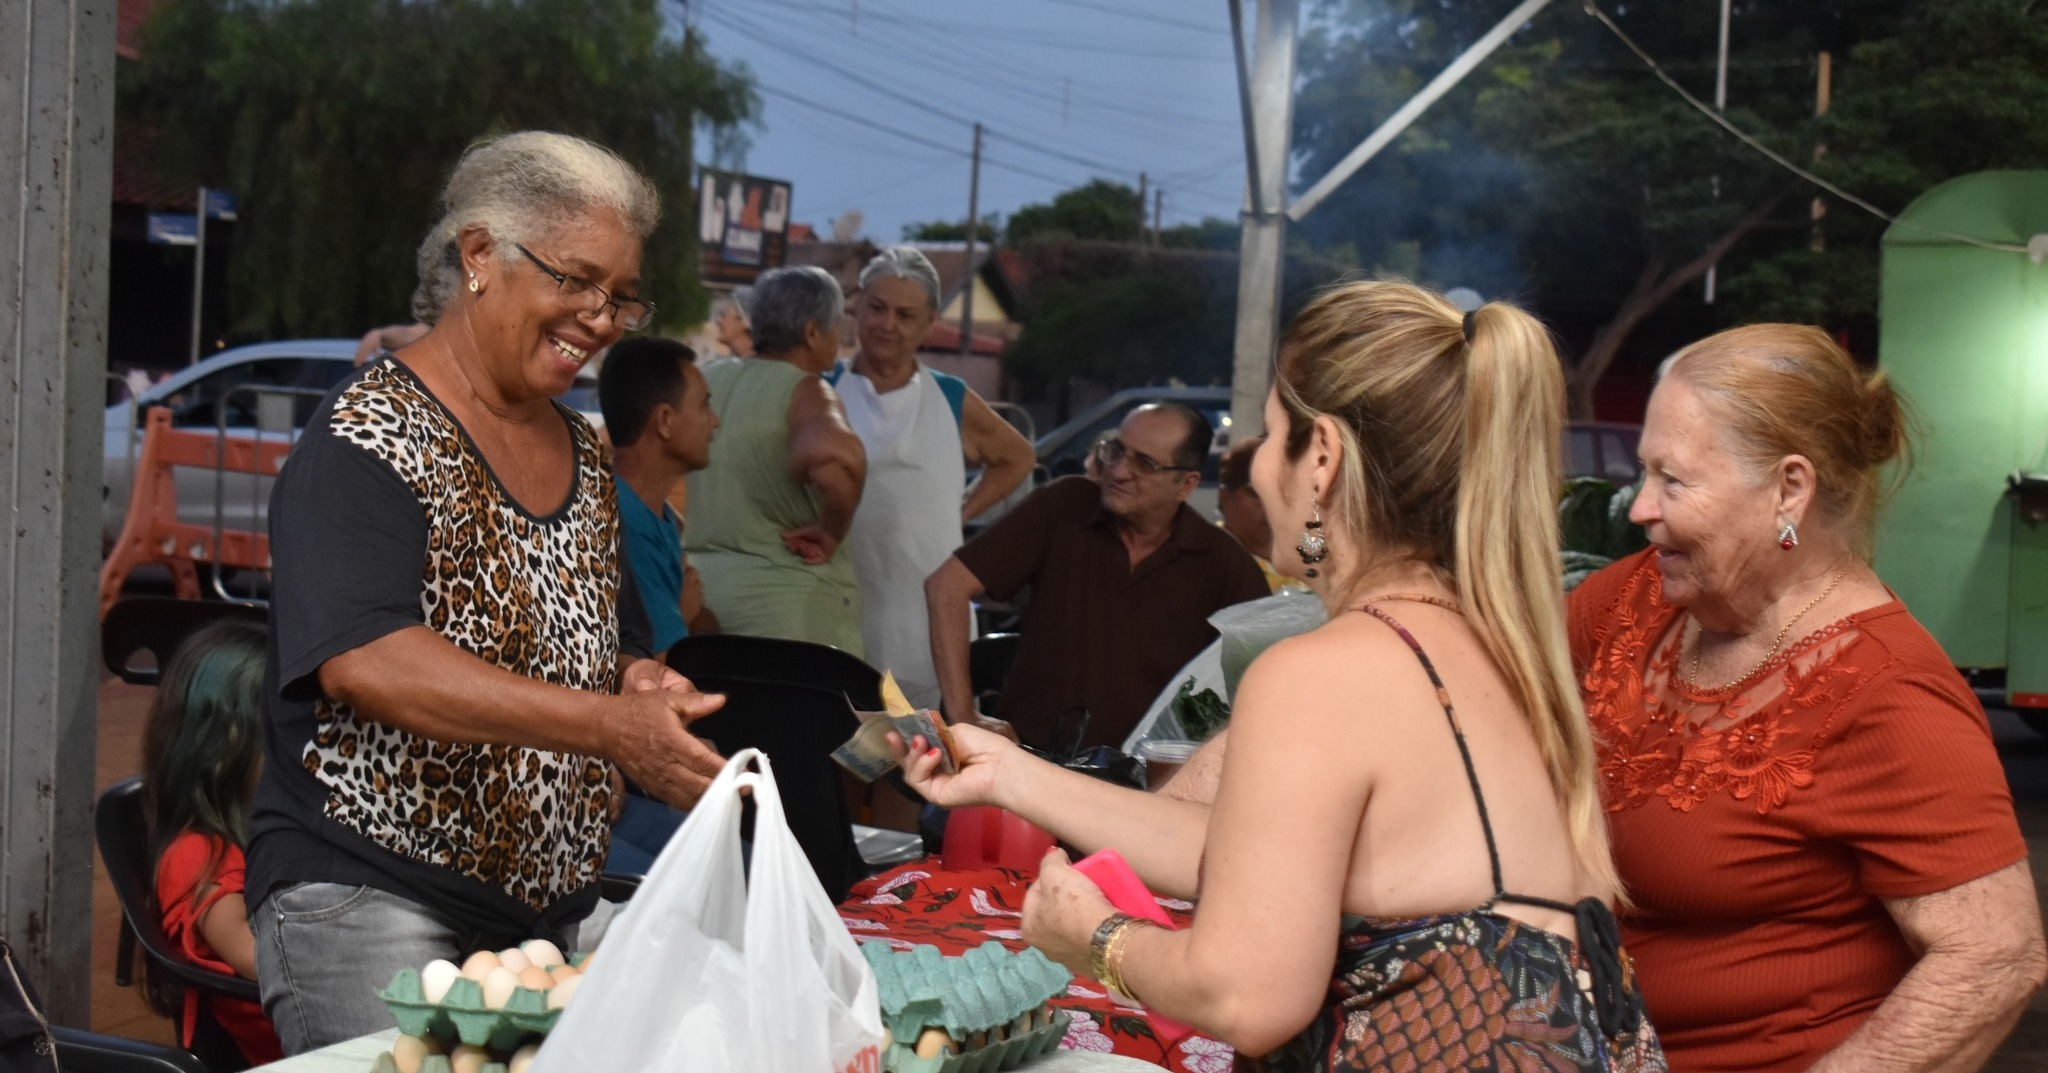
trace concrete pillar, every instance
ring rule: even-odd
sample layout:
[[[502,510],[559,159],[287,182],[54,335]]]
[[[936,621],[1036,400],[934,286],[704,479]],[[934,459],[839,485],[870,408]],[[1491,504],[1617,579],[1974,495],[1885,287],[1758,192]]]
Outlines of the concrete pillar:
[[[89,1019],[97,658],[96,578],[99,549],[115,49],[115,0],[0,0],[0,262],[0,927],[58,1022],[83,1026]]]

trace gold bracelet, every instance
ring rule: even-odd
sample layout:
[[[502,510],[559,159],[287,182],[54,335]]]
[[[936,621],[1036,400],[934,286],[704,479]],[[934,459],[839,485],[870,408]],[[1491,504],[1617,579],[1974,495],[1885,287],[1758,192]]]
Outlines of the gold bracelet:
[[[1130,932],[1139,928],[1149,928],[1158,926],[1151,921],[1133,917],[1119,923],[1112,932],[1106,945],[1104,961],[1106,972],[1103,982],[1116,993],[1137,1002],[1136,997],[1125,981],[1123,975],[1124,942]]]
[[[1103,981],[1107,973],[1107,950],[1109,942],[1126,921],[1133,918],[1120,912],[1115,912],[1101,921],[1093,932],[1090,943],[1091,965],[1095,978],[1099,981]]]

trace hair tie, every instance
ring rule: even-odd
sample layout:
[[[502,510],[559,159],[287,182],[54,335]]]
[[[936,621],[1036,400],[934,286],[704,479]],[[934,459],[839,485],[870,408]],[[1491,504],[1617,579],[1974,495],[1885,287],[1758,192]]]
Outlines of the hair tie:
[[[1465,312],[1462,323],[1463,338],[1468,345],[1473,341],[1476,315],[1477,310]]]

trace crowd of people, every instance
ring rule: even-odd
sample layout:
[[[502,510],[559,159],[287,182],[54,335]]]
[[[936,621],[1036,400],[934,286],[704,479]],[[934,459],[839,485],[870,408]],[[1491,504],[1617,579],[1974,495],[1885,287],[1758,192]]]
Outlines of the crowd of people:
[[[1030,478],[1033,450],[977,393],[916,357],[941,307],[940,277],[914,248],[887,249],[862,269],[850,309],[858,349],[839,356],[848,295],[821,269],[779,268],[714,312],[721,356],[648,335],[640,252],[661,211],[647,180],[601,146],[533,131],[480,143],[457,164],[418,257],[417,330],[387,333],[313,416],[275,485],[271,628],[203,634],[169,667],[147,739],[151,837],[167,934],[196,959],[259,981],[263,1007],[217,1010],[252,1060],[324,1046],[389,1026],[375,992],[399,969],[543,936],[572,949],[605,868],[642,871],[723,762],[688,726],[722,704],[665,666],[661,653],[691,634],[718,631],[831,644],[886,669],[952,724],[953,772],[930,741],[899,742],[908,784],[934,805],[1006,807],[1081,850],[1116,847],[1154,892],[1198,900],[1193,926],[1173,933],[1120,913],[1053,850],[1024,904],[1023,937],[1069,967],[1234,1046],[1248,1069],[1973,1070],[1995,1048],[2048,971],[2032,876],[1983,711],[1943,653],[1868,566],[1884,472],[1909,449],[1903,399],[1815,328],[1738,327],[1685,348],[1666,363],[1646,414],[1634,511],[1652,546],[1563,592],[1556,516],[1564,384],[1548,332],[1505,302],[1464,313],[1426,288],[1385,280],[1332,285],[1296,317],[1280,340],[1263,436],[1224,455],[1217,524],[1188,506],[1216,431],[1183,406],[1142,406],[1092,447],[1088,474],[1048,482],[966,541],[962,529]],[[1329,621],[1260,655],[1235,689],[1230,721],[1160,793],[1123,789],[1031,753],[1075,722],[1081,744],[1117,746],[1180,667],[1215,639],[1210,614],[1286,587],[1308,590]],[[1027,595],[1014,669],[994,711],[980,711],[967,668],[975,601]],[[599,354],[604,434],[555,400]]]

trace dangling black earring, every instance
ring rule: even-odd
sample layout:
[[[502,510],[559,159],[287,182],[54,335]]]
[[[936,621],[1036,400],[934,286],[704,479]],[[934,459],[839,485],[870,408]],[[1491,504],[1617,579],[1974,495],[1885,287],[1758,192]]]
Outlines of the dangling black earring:
[[[1305,576],[1313,579],[1320,575],[1313,564],[1321,563],[1328,558],[1327,541],[1322,531],[1323,527],[1319,507],[1312,503],[1312,514],[1296,546],[1297,553],[1306,565]]]

